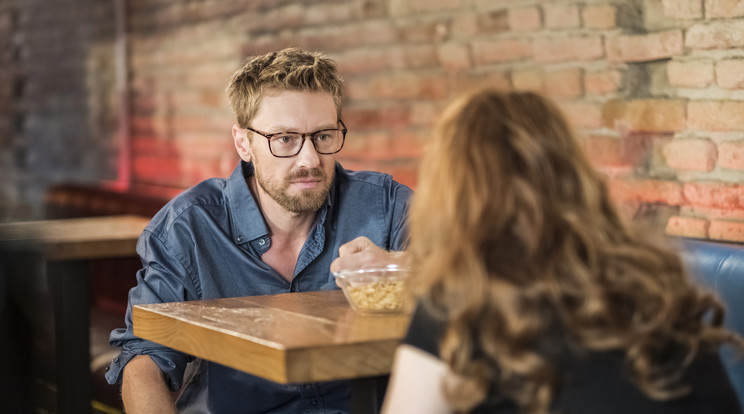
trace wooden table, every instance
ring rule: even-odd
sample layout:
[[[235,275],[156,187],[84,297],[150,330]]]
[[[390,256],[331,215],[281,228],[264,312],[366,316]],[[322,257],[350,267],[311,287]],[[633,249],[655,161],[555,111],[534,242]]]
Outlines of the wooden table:
[[[391,368],[394,351],[407,329],[410,317],[405,315],[385,316],[364,315],[353,312],[340,290],[324,291],[144,305],[135,306],[133,312],[134,334],[177,350],[283,384],[348,379],[352,379],[353,412],[378,412],[384,385]]]
[[[86,260],[134,256],[137,240],[150,218],[137,216],[106,216],[99,217],[4,223],[0,224],[0,248],[12,251],[36,252],[48,263],[47,270],[54,302],[55,320],[56,371],[58,407],[58,413],[88,413],[91,409],[90,393],[89,306]]]

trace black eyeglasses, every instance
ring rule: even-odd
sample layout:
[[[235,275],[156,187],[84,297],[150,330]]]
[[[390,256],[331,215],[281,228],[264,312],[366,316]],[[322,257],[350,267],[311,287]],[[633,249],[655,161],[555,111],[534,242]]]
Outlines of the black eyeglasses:
[[[310,137],[317,154],[330,155],[340,151],[344,145],[347,129],[343,121],[339,119],[340,128],[332,129],[325,129],[309,133],[283,132],[268,134],[263,133],[246,126],[246,129],[267,138],[271,154],[276,157],[283,158],[287,158],[295,156],[300,153],[305,141],[305,137]]]

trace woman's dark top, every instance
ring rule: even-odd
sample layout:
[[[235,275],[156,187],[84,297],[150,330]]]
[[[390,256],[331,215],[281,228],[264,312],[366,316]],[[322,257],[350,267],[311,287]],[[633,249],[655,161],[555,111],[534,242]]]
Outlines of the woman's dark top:
[[[551,412],[563,414],[646,414],[688,414],[695,413],[742,414],[738,399],[717,353],[701,353],[685,373],[684,384],[692,386],[691,392],[684,397],[668,401],[651,400],[623,375],[623,355],[618,352],[594,352],[578,355],[567,351],[557,358],[561,369],[561,380],[556,391]],[[439,357],[439,341],[445,331],[445,323],[431,315],[424,306],[418,306],[414,313],[409,330],[403,342]],[[475,409],[472,413],[521,413],[515,404],[500,397],[495,389],[489,395],[487,401]]]

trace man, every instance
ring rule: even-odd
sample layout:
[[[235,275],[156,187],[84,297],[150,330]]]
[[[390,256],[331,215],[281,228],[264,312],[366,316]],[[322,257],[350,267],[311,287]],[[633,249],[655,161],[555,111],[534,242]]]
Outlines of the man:
[[[174,198],[154,217],[141,236],[137,248],[144,266],[137,274],[138,285],[130,292],[125,329],[113,330],[110,344],[123,347],[119,356],[113,360],[106,377],[111,384],[122,381],[122,397],[128,413],[152,412],[215,413],[333,413],[349,411],[349,390],[346,382],[281,385],[207,361],[202,361],[132,335],[131,308],[138,304],[335,289],[335,281],[329,270],[342,244],[346,257],[335,262],[333,268],[359,260],[375,260],[402,249],[407,239],[405,220],[411,190],[381,173],[345,171],[334,159],[344,144],[347,129],[341,118],[342,83],[333,61],[320,54],[296,49],[288,49],[255,58],[234,74],[226,90],[238,120],[232,129],[235,146],[242,161],[228,179],[208,179]]]

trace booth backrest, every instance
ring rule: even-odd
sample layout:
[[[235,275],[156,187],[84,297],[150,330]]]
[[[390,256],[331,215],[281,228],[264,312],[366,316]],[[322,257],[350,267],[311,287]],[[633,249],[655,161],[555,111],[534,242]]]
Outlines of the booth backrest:
[[[724,326],[744,336],[744,245],[730,244],[696,240],[682,240],[682,256],[690,274],[702,283],[715,290],[725,303],[727,310]],[[724,347],[721,351],[722,358],[740,400],[744,404],[744,357],[735,354],[730,347]]]

